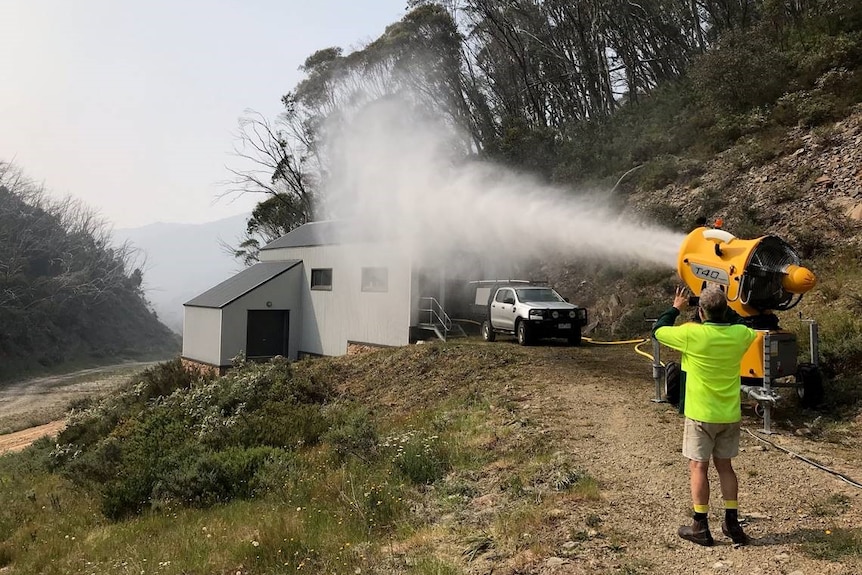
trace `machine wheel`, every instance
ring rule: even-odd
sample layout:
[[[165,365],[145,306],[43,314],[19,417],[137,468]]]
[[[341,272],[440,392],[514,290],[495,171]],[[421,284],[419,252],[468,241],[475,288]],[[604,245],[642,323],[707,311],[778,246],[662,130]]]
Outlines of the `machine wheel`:
[[[487,342],[494,342],[496,339],[496,334],[493,329],[491,325],[490,320],[486,320],[482,323],[481,330],[482,339]]]
[[[575,332],[568,337],[568,344],[574,346],[580,346],[582,342],[582,333],[581,328],[582,327],[578,326],[572,331]]]
[[[530,332],[529,326],[525,321],[520,321],[517,325],[516,330],[516,334],[519,345],[525,346],[529,345],[532,341],[532,335]]]
[[[665,398],[668,403],[678,407],[680,400],[680,382],[681,374],[680,365],[675,362],[668,362],[665,366]]]
[[[801,406],[805,408],[812,408],[816,407],[823,401],[824,393],[823,377],[818,367],[810,363],[802,363],[798,365],[796,377],[797,383],[797,393]]]

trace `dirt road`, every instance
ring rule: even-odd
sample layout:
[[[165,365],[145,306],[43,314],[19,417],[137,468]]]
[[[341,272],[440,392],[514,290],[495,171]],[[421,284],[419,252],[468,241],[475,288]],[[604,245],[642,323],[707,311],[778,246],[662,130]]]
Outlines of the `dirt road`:
[[[690,520],[690,501],[687,466],[681,454],[682,420],[671,405],[651,402],[654,394],[649,363],[624,348],[612,350],[587,346],[572,353],[560,348],[534,348],[529,351],[534,369],[521,383],[521,408],[551,436],[561,440],[560,450],[572,455],[602,486],[604,503],[598,508],[578,503],[563,511],[556,532],[538,536],[565,541],[554,560],[539,572],[576,575],[583,573],[791,575],[857,575],[862,572],[862,557],[855,555],[817,560],[803,550],[824,538],[844,536],[845,529],[862,529],[862,491],[782,451],[778,446],[819,462],[858,481],[862,479],[862,449],[855,423],[837,441],[829,442],[804,435],[805,414],[796,413],[791,422],[788,411],[777,410],[774,435],[761,435],[762,421],[749,406],[744,411],[744,428],[740,456],[734,461],[740,480],[740,506],[755,544],[738,550],[719,532],[722,505],[715,469],[711,469],[711,523],[718,544],[712,548],[701,548],[677,538],[676,527]],[[590,517],[601,516],[601,525],[593,530]],[[512,345],[513,354],[525,353]]]
[[[14,382],[0,389],[0,453],[22,448],[42,436],[56,433],[62,426],[62,421],[70,406],[76,402],[90,398],[104,397],[133,374],[141,371],[158,362],[130,362],[82,370],[67,374],[35,378]]]
[[[43,425],[0,436],[0,454],[18,451],[25,448],[35,441],[46,436],[55,436],[62,430],[65,425],[64,420],[59,420]]]

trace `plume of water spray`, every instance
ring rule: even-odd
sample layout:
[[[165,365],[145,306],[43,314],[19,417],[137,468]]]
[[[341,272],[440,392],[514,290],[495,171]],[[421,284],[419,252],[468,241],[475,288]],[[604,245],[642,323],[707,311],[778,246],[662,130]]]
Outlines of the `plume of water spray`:
[[[364,109],[328,143],[333,155],[333,169],[327,187],[325,213],[332,218],[349,218],[376,231],[398,238],[398,245],[421,257],[441,257],[465,251],[503,255],[512,261],[557,255],[636,261],[674,267],[683,235],[655,225],[649,225],[623,217],[609,206],[608,193],[580,193],[547,185],[500,165],[464,159],[463,137],[440,121],[420,117],[401,101],[387,100]]]

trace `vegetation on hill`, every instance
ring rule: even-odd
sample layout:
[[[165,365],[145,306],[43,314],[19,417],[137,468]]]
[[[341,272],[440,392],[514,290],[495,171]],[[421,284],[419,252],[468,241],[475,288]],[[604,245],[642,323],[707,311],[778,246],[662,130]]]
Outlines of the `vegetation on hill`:
[[[22,454],[0,458],[0,564],[20,573],[106,572],[231,573],[530,573],[579,568],[595,573],[664,574],[684,564],[703,571],[724,569],[727,547],[712,555],[676,546],[667,522],[689,511],[684,469],[674,470],[679,425],[673,411],[633,395],[652,385],[644,358],[607,349],[531,348],[465,343],[383,350],[355,357],[241,365],[223,378],[194,378],[175,361],[147,371],[106,402],[78,408],[56,443],[44,441]],[[561,183],[616,182],[622,172],[641,166],[616,187],[619,208],[685,231],[698,219],[730,214],[729,230],[745,235],[775,231],[791,233],[821,280],[799,309],[821,321],[822,355],[830,383],[822,412],[781,408],[775,424],[814,452],[823,449],[858,470],[862,277],[856,229],[840,208],[823,200],[840,187],[818,187],[820,152],[848,144],[862,96],[862,8],[855,0],[715,3],[668,2],[654,8],[637,3],[473,0],[436,3],[417,0],[411,12],[363,50],[345,55],[338,49],[320,50],[305,62],[306,79],[285,98],[285,124],[273,127],[260,117],[249,125],[265,138],[264,178],[238,173],[238,186],[259,186],[271,196],[253,215],[241,256],[253,258],[257,242],[313,217],[316,197],[327,174],[324,132],[345,108],[366,104],[350,86],[374,87],[377,98],[410,88],[425,96],[416,107],[444,114],[465,129],[464,153],[506,161]],[[750,463],[741,472],[749,501],[763,500],[769,536],[747,551],[750,562],[813,573],[844,564],[858,571],[862,548],[858,502],[818,476],[798,471],[783,453],[749,447]],[[605,336],[641,335],[649,328],[644,318],[666,306],[676,278],[667,270],[624,271],[602,262],[539,263],[563,294],[587,304]],[[817,225],[802,217],[820,199]],[[798,330],[800,320],[788,317],[784,326]]]
[[[240,148],[260,169],[237,174],[234,190],[267,194],[248,222],[248,239],[236,251],[247,263],[255,260],[258,246],[315,217],[336,175],[334,142],[359,111],[375,102],[401,97],[411,101],[416,118],[442,118],[460,134],[451,141],[454,159],[492,160],[576,190],[600,186],[610,190],[621,176],[636,168],[622,183],[618,199],[624,208],[628,196],[680,180],[694,180],[704,171],[703,161],[745,139],[754,138],[743,162],[765,162],[785,152],[782,135],[795,125],[814,126],[843,117],[862,96],[862,7],[854,0],[695,2],[680,0],[651,4],[599,0],[582,2],[507,0],[409,1],[410,12],[365,47],[347,54],[339,47],[322,47],[300,66],[306,77],[283,97],[284,113],[274,122],[257,115],[244,120]],[[658,211],[651,214],[670,226],[687,227],[691,222]]]
[[[98,404],[80,406],[56,441],[41,441],[25,452],[0,457],[0,566],[18,574],[106,573],[157,573],[161,574],[396,573],[423,575],[496,572],[512,575],[568,565],[607,575],[668,573],[685,562],[714,561],[693,546],[675,546],[675,521],[688,515],[688,480],[678,454],[680,423],[672,407],[651,402],[650,364],[627,346],[521,347],[512,342],[473,341],[379,350],[356,356],[239,365],[222,378],[192,378],[177,361],[162,364],[131,379],[123,391]],[[828,474],[811,476],[803,465],[779,452],[757,452],[751,443],[742,468],[747,514],[765,508],[775,520],[754,526],[760,536],[779,538],[746,551],[751,563],[771,562],[782,551],[795,569],[816,573],[833,560],[846,561],[851,573],[862,556],[862,529],[856,504]],[[816,453],[845,461],[843,469],[852,476],[858,467],[858,421],[830,410],[819,414],[798,411],[788,402],[781,405],[781,431],[800,429],[819,440]],[[840,397],[846,405],[858,405],[859,393]],[[795,486],[794,490],[775,489],[775,480]]]
[[[142,273],[139,268],[132,269],[133,253],[129,247],[112,245],[106,226],[92,211],[71,200],[53,201],[9,163],[0,162],[0,380],[69,363],[104,363],[129,358],[163,359],[178,350],[177,337],[161,324],[149,308],[141,290]]]

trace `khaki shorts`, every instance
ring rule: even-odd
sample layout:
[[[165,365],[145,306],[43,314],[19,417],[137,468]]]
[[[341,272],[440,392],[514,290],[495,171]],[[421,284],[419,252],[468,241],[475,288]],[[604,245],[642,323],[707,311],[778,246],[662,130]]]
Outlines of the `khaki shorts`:
[[[697,461],[709,461],[711,457],[722,459],[729,459],[738,456],[740,436],[740,422],[730,423],[705,423],[685,418],[682,453],[686,458]]]

